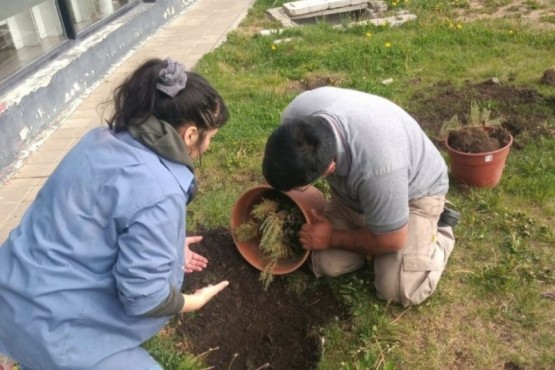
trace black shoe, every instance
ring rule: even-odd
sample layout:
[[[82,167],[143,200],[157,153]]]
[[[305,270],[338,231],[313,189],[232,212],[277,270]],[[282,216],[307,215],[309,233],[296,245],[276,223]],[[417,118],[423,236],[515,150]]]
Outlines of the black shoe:
[[[440,218],[438,222],[438,227],[442,227],[449,226],[453,228],[458,224],[460,218],[460,214],[459,212],[452,209],[446,208],[444,208],[444,210],[440,216]]]

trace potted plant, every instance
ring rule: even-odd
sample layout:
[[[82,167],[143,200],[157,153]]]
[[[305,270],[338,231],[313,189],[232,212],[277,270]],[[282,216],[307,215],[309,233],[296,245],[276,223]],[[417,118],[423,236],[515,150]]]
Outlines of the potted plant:
[[[445,144],[450,160],[452,177],[456,183],[479,188],[493,188],[499,183],[504,169],[506,160],[513,142],[513,138],[509,131],[500,126],[502,118],[491,118],[491,112],[485,108],[481,109],[477,103],[472,101],[470,111],[466,124],[462,124],[456,116],[445,122],[442,128],[442,134],[445,138]]]
[[[259,185],[249,189],[238,198],[233,207],[231,217],[231,229],[234,242],[240,253],[249,264],[261,271],[260,279],[267,288],[275,275],[282,275],[295,271],[309,258],[309,251],[304,250],[298,240],[298,233],[302,224],[315,222],[311,209],[322,211],[326,201],[322,192],[315,187],[311,186],[301,191],[293,190],[286,192],[280,192],[275,190],[268,185]]]

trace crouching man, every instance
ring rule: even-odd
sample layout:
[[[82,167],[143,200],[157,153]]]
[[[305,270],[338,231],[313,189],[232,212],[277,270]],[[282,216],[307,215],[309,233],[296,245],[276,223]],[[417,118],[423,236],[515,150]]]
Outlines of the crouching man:
[[[334,277],[360,269],[372,260],[374,264],[375,284],[379,298],[408,306],[421,303],[435,291],[455,243],[453,229],[459,218],[458,212],[444,207],[449,184],[446,164],[440,153],[415,120],[401,108],[392,102],[380,97],[357,91],[331,87],[324,87],[299,94],[283,112],[281,125],[276,128],[267,141],[262,165],[264,177],[273,188],[282,191],[294,189],[301,191],[323,176],[332,188],[332,196],[323,214],[315,213],[318,223],[303,225],[299,239],[304,248],[313,251],[311,265],[314,275]]]

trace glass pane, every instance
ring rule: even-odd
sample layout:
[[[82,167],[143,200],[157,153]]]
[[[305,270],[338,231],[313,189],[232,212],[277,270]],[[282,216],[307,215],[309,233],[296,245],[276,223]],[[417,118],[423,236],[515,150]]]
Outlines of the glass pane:
[[[137,0],[70,0],[68,3],[70,8],[71,18],[77,32],[81,31],[89,26],[110,15],[122,7]]]
[[[12,16],[6,19],[0,20],[0,81],[4,79],[62,43],[66,38],[64,34],[55,1],[53,0],[48,0]]]

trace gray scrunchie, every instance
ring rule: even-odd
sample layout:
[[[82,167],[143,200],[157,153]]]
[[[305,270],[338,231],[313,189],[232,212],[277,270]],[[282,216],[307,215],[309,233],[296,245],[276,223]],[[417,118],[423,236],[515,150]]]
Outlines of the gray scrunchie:
[[[170,57],[165,59],[166,64],[166,68],[161,69],[159,73],[158,81],[156,87],[160,91],[164,93],[173,98],[182,90],[186,87],[187,80],[187,76],[184,65],[171,59]]]

